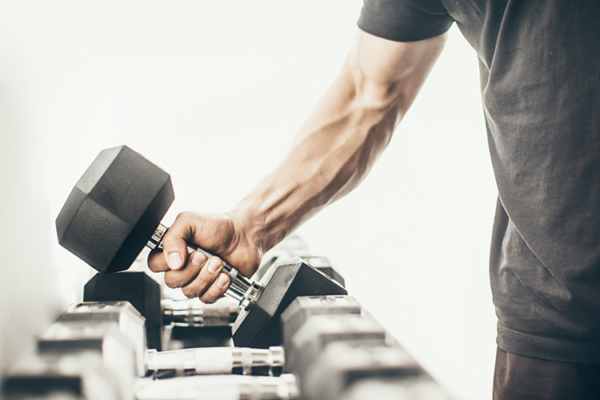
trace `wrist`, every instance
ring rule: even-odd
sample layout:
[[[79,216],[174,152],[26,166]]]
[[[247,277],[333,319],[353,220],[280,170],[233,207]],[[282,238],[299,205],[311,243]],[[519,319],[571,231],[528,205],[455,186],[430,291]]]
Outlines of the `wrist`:
[[[270,249],[267,239],[267,231],[265,228],[264,220],[247,208],[238,206],[226,213],[230,219],[235,228],[235,231],[239,233],[238,241],[243,243],[247,246],[256,250],[260,258]]]
[[[252,193],[237,204],[230,214],[240,225],[241,229],[246,235],[249,241],[255,245],[260,251],[262,255],[271,249],[286,237],[290,233],[294,230],[295,213],[290,210],[291,202],[289,198],[285,201],[277,200],[284,196],[279,193],[272,193],[272,191],[262,191],[259,195]]]

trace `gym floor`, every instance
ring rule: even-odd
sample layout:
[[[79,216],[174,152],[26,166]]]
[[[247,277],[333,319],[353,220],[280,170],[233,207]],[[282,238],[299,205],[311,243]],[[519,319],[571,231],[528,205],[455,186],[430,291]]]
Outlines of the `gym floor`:
[[[18,2],[0,2],[0,175],[3,191],[0,238],[2,278],[0,282],[0,372],[33,342],[33,338],[69,303],[81,299],[81,288],[94,271],[58,245],[53,222],[75,182],[101,149],[126,144],[167,170],[172,176],[177,198],[165,220],[169,222],[182,210],[222,211],[231,207],[281,159],[297,129],[335,75],[353,39],[362,2],[358,0],[249,1],[210,1],[148,2],[114,0],[97,2],[23,0]],[[303,226],[298,233],[308,244],[312,253],[326,255],[345,278],[350,292],[403,344],[456,399],[475,400],[490,398],[495,344],[495,320],[489,287],[487,260],[496,193],[488,152],[480,101],[477,57],[454,26],[446,49],[385,154],[361,188]]]

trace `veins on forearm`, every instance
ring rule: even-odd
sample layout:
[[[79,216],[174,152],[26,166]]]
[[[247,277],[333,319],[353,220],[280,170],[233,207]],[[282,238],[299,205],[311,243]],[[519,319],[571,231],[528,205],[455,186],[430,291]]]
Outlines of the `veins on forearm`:
[[[323,122],[299,133],[300,138],[284,161],[275,171],[265,178],[253,192],[239,204],[263,223],[256,235],[264,241],[263,248],[267,250],[324,207],[347,194],[362,181],[378,157],[389,142],[397,115],[392,106],[386,110],[363,107],[357,107],[355,104],[332,118],[317,118]]]

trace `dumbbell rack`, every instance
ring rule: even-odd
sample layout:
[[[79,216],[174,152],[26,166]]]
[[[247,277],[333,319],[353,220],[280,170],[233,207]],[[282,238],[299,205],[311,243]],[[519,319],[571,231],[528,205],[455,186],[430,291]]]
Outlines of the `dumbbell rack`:
[[[434,381],[352,296],[328,296],[297,297],[281,315],[281,346],[268,349],[244,349],[228,346],[174,350],[162,352],[146,348],[146,333],[143,316],[128,302],[107,302],[84,303],[70,306],[38,341],[37,352],[22,359],[2,381],[2,398],[6,400],[42,399],[101,400],[296,399],[315,400],[336,399],[340,400],[385,398],[441,400],[448,398]],[[197,336],[206,328],[203,311],[198,309],[178,310],[172,304],[166,309],[173,326],[194,328]],[[311,256],[315,264],[331,268],[325,258]],[[186,342],[172,337],[165,344],[167,348]],[[268,260],[269,268],[277,268],[277,260]],[[225,326],[230,326],[231,321],[223,321]],[[223,310],[231,306],[225,303]]]

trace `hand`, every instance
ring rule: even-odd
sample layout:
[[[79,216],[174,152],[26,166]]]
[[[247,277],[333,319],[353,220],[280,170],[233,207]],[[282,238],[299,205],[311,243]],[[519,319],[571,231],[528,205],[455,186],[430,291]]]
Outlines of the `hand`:
[[[183,294],[190,298],[199,297],[201,301],[211,304],[221,297],[230,285],[229,276],[225,273],[221,273],[223,265],[221,257],[238,270],[240,274],[249,277],[258,269],[262,255],[262,250],[250,238],[249,230],[242,217],[232,214],[201,214],[190,212],[185,212],[178,215],[174,223],[162,239],[163,251],[152,251],[149,256],[148,261],[149,268],[154,272],[166,271],[164,277],[166,285],[172,288],[181,287]],[[204,254],[198,250],[188,254],[187,243],[195,244],[216,255],[207,260]]]

